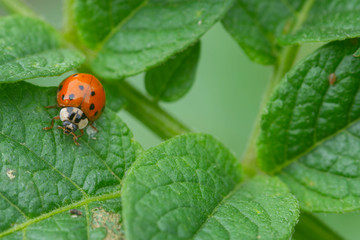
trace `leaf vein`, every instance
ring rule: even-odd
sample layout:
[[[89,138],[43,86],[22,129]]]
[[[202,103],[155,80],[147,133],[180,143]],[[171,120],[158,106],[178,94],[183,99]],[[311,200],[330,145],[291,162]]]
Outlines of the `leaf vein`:
[[[35,156],[38,160],[40,160],[46,164],[52,169],[59,174],[73,185],[84,195],[84,197],[88,198],[88,196],[82,188],[81,188],[74,182],[68,177],[56,168],[39,156],[34,152],[27,146],[20,143],[14,139],[9,136],[5,135],[5,134],[0,132],[0,135],[4,136],[6,138],[15,143],[19,146],[27,150],[28,150],[28,152]]]
[[[27,219],[29,219],[29,218],[20,208],[4,195],[0,192],[0,197],[2,198],[12,206],[19,212]]]
[[[92,197],[81,199],[83,200],[78,201],[66,206],[59,208],[47,213],[41,215],[35,218],[29,219],[25,222],[21,224],[17,225],[13,228],[0,233],[0,238],[20,230],[24,229],[29,226],[36,223],[46,219],[60,213],[67,211],[71,209],[77,208],[93,202],[109,200],[110,199],[120,198],[121,194],[120,191],[119,191],[108,194],[106,194],[99,196]]]

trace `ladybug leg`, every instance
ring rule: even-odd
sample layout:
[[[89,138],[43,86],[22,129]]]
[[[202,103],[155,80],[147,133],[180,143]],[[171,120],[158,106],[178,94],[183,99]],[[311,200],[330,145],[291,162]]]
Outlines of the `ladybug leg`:
[[[61,107],[57,104],[58,105],[46,106],[44,107],[48,109],[54,108],[58,108]]]
[[[52,118],[51,122],[51,126],[49,127],[45,127],[42,129],[46,130],[49,130],[53,128],[55,120],[59,120],[60,118],[60,116],[56,116]]]
[[[77,142],[78,136],[73,133],[70,133],[73,135],[73,139],[74,143],[78,146],[79,146],[81,145]]]
[[[75,144],[78,146],[80,145],[77,140],[79,138],[84,135],[84,133],[83,129],[80,129],[80,135],[76,135],[76,134],[72,132],[69,134],[73,135],[73,139]]]
[[[94,126],[93,125],[92,121],[89,125],[90,126],[97,132],[98,132],[98,129]]]
[[[73,136],[74,143],[78,146],[80,145],[77,141],[77,139],[84,135],[84,133],[83,129],[80,129],[80,135],[77,135],[74,133],[73,132],[71,133]]]
[[[80,129],[80,132],[81,134],[77,136],[79,138],[84,135],[84,130],[82,129]]]
[[[80,145],[77,140],[79,138],[82,136],[83,136],[84,132],[81,128],[80,132],[82,133],[80,135],[76,135],[76,134],[72,132],[68,133],[71,134],[73,136],[73,140],[76,145],[79,146],[80,146]],[[63,129],[61,130],[65,131],[65,128],[60,126],[58,126],[57,129]]]

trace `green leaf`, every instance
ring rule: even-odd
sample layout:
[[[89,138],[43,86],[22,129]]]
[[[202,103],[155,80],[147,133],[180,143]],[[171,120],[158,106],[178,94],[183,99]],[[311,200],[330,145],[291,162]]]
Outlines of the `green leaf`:
[[[280,37],[279,40],[282,44],[289,44],[311,42],[319,42],[339,40],[358,37],[360,36],[360,25],[358,24],[360,20],[360,6],[358,0],[307,0],[312,6],[312,7],[307,16],[303,16],[305,20],[303,24],[300,27],[290,34]]]
[[[345,240],[335,232],[316,217],[313,214],[305,212],[301,212],[299,221],[296,226],[295,229],[292,239],[301,240],[317,240],[321,239],[332,240]]]
[[[103,84],[106,94],[106,99],[107,105],[106,107],[111,109],[112,111],[117,112],[124,108],[128,103],[127,102],[126,98],[122,96],[120,90],[119,92],[119,87],[118,83],[111,83],[107,82]]]
[[[175,101],[179,99],[187,93],[190,89],[194,81],[198,62],[200,53],[200,42],[199,42],[184,51],[173,56],[168,61],[157,67],[148,71],[145,77],[145,83],[146,89],[150,95],[154,97],[154,99],[168,102]]]
[[[77,67],[84,61],[83,55],[77,51],[61,48],[59,37],[53,28],[39,20],[21,16],[12,16],[0,19],[0,83],[19,81],[32,78],[52,76],[60,75]]]
[[[355,57],[360,57],[360,48],[358,49],[357,49],[355,53],[352,55]]]
[[[281,179],[287,183],[291,190],[298,198],[303,208],[310,211],[317,211],[340,212],[360,209],[360,174],[359,170],[360,132],[359,118],[360,110],[360,59],[352,56],[354,52],[360,45],[357,41],[347,40],[328,44],[321,48],[308,57],[287,74],[272,97],[265,110],[262,117],[261,131],[258,142],[258,156],[261,167],[268,172],[279,172]]]
[[[65,211],[33,223],[23,230],[15,232],[10,235],[6,235],[3,239],[24,239],[24,234],[26,239],[104,239],[124,239],[124,234],[121,228],[121,222],[120,214],[121,208],[108,208],[109,201],[113,201],[118,206],[120,205],[118,200],[114,199],[106,200],[102,202],[93,202],[88,204],[88,206],[83,206]]]
[[[120,184],[125,173],[141,150],[139,146],[132,138],[132,134],[125,124],[113,113],[108,108],[96,122],[96,126],[99,131],[93,136],[85,135],[79,139],[80,146],[75,145],[71,137],[64,134],[61,130],[55,129],[48,131],[41,129],[50,125],[50,119],[60,113],[58,109],[45,110],[44,106],[56,104],[56,88],[40,88],[24,82],[12,84],[4,84],[0,85],[0,184],[0,237],[10,234],[9,237],[16,236],[22,228],[24,236],[37,236],[36,239],[49,239],[44,232],[45,227],[48,234],[66,232],[70,235],[69,229],[77,228],[71,221],[67,221],[66,212],[74,208],[81,208],[85,219],[90,218],[93,207],[101,207],[105,210],[105,202],[114,199],[120,208]],[[86,238],[86,234],[94,228],[84,221],[78,224],[85,225],[88,230],[70,234],[80,234],[82,238]],[[118,214],[120,210],[114,207],[109,211]],[[61,227],[54,223],[61,221]]]
[[[196,41],[215,23],[222,17],[232,4],[233,0],[178,1],[168,0],[146,0],[142,1],[118,0],[99,0],[90,2],[85,0],[73,0],[72,8],[74,12],[75,25],[78,29],[77,31],[81,38],[85,40],[90,48],[95,50],[94,59],[91,63],[92,70],[99,76],[107,79],[114,80],[126,76],[137,74],[165,61],[171,56],[185,49]]]
[[[126,235],[127,239],[230,239],[288,239],[299,215],[298,204],[294,197],[290,194],[285,185],[276,178],[259,177],[239,186],[240,176],[239,165],[233,155],[220,143],[210,136],[201,134],[186,134],[169,140],[149,150],[140,157],[129,170],[125,179],[122,193],[123,197],[123,212]]]
[[[276,38],[285,32],[289,31],[293,22],[295,22],[296,18],[300,11],[304,0],[287,1],[277,0],[269,0],[265,1],[261,0],[236,0],[234,5],[225,16],[222,22],[225,28],[232,36],[236,42],[240,45],[251,60],[263,64],[274,64],[281,49],[277,44]]]
[[[95,0],[91,1],[83,0],[72,0],[72,9],[68,9],[68,11],[74,11],[74,19],[77,26],[77,31],[80,38],[89,48],[97,48],[112,31],[117,31],[118,26],[126,22],[129,17],[139,10],[136,9],[142,7],[144,0]]]

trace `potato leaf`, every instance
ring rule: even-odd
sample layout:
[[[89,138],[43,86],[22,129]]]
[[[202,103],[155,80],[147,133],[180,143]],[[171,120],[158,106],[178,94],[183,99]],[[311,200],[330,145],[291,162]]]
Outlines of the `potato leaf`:
[[[290,188],[300,201],[303,208],[310,211],[342,212],[360,209],[360,174],[359,170],[360,132],[359,118],[360,112],[360,59],[353,56],[354,51],[360,47],[358,41],[346,40],[331,43],[321,48],[308,57],[287,74],[273,95],[264,112],[262,118],[261,131],[258,143],[258,151],[259,163],[264,170],[270,172],[277,172]]]
[[[80,147],[74,144],[71,137],[64,134],[61,130],[55,129],[48,131],[42,130],[44,126],[49,126],[51,118],[60,112],[55,109],[45,110],[44,106],[55,104],[56,88],[40,88],[24,82],[12,84],[0,84],[0,232],[0,237],[7,235],[12,239],[16,236],[39,239],[48,239],[52,236],[64,236],[73,237],[78,239],[89,238],[93,232],[100,234],[96,229],[105,226],[96,227],[91,224],[94,212],[101,209],[111,216],[114,224],[118,226],[119,222],[114,220],[120,213],[120,185],[125,172],[130,166],[141,149],[137,143],[132,139],[132,134],[125,124],[112,112],[108,108],[96,122],[99,132],[93,136],[85,134],[79,141]],[[70,209],[79,209],[82,213],[82,217],[71,219]],[[108,204],[113,200],[112,207]],[[93,239],[103,239],[99,237]]]
[[[305,2],[310,2],[311,8],[309,12],[306,16],[302,16],[305,20],[303,24],[300,27],[290,34],[279,37],[279,42],[283,44],[289,44],[311,42],[321,42],[338,40],[342,40],[350,38],[360,37],[360,26],[358,23],[360,20],[360,15],[358,14],[360,10],[359,2],[356,0],[308,0]]]
[[[27,17],[19,16],[11,16],[0,19],[0,83],[9,82],[14,82],[34,78],[60,75],[77,67],[85,60],[83,55],[79,51],[62,48],[60,42],[60,38],[54,29],[50,26],[39,20]]]
[[[127,239],[238,239],[289,239],[299,214],[298,202],[289,192],[285,184],[275,178],[258,177],[243,184],[239,183],[241,175],[237,161],[231,153],[220,143],[210,136],[202,134],[186,134],[169,140],[149,150],[140,157],[129,170],[123,186],[123,212],[126,235]]]
[[[281,49],[276,40],[281,34],[290,30],[291,25],[296,21],[296,17],[299,13],[304,0],[285,1],[279,0],[236,0],[235,3],[225,16],[222,22],[225,28],[231,35],[234,39],[243,49],[250,59],[261,64],[274,64]]]
[[[233,2],[232,0],[179,1],[167,0],[145,0],[141,1],[125,0],[98,0],[94,1],[78,0],[73,0],[71,6],[74,16],[74,25],[77,29],[77,33],[83,41],[94,51],[91,55],[94,59],[91,63],[91,67],[96,74],[109,80],[113,80],[145,71],[151,67],[160,64],[176,53],[182,51],[195,42],[215,23],[221,18],[230,7]]]
[[[190,89],[195,79],[196,70],[199,58],[200,52],[200,42],[177,54],[169,59],[168,61],[157,67],[148,71],[145,77],[145,84],[147,92],[157,100],[169,102],[178,100],[186,94]]]

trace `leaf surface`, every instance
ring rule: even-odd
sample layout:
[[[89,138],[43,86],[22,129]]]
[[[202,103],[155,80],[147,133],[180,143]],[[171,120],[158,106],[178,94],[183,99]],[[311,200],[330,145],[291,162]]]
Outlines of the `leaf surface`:
[[[359,42],[351,40],[330,43],[321,48],[308,57],[287,74],[273,95],[264,112],[262,118],[261,131],[258,142],[258,151],[259,163],[264,170],[270,172],[277,172],[290,188],[300,201],[303,208],[310,211],[340,212],[360,209],[360,174],[359,170],[360,132],[359,118],[360,114],[360,59],[353,56],[354,51],[359,48]]]
[[[179,1],[167,0],[145,0],[141,1],[117,0],[99,0],[90,2],[85,0],[73,0],[72,10],[74,11],[75,26],[77,26],[77,31],[94,52],[94,59],[91,64],[92,69],[98,75],[109,80],[119,79],[125,76],[133,75],[147,70],[151,67],[166,61],[169,57],[193,44],[215,23],[221,18],[230,7],[233,2],[232,0]],[[99,21],[98,17],[104,20]]]
[[[252,239],[288,239],[297,220],[299,213],[297,201],[289,192],[286,186],[276,178],[259,177],[244,184],[239,184],[241,173],[236,159],[223,145],[210,136],[202,134],[185,134],[167,141],[149,150],[138,159],[129,170],[123,186],[123,214],[127,239]]]
[[[122,83],[120,83],[114,82],[116,83],[110,82],[103,82],[103,86],[105,90],[106,94],[107,108],[110,108],[112,111],[117,112],[124,108],[128,103],[126,99],[122,96],[120,91],[119,90],[119,85],[117,85]]]
[[[172,57],[166,62],[159,66],[150,70],[146,73],[145,80],[145,84],[147,92],[157,100],[165,101],[168,102],[175,101],[184,96],[190,89],[195,79],[196,70],[199,58],[200,52],[200,42],[199,42],[180,53],[179,53]]]
[[[19,81],[32,78],[52,76],[60,75],[77,67],[84,61],[84,56],[79,52],[75,50],[65,49],[61,47],[59,37],[54,29],[46,24],[39,20],[21,16],[11,16],[0,19],[0,83]]]
[[[115,199],[118,209],[114,207],[108,211],[120,214],[120,184],[125,172],[135,159],[140,150],[139,146],[132,138],[132,134],[125,124],[112,112],[107,109],[99,119],[95,122],[99,132],[93,136],[86,134],[79,139],[80,147],[75,145],[71,137],[64,134],[61,130],[55,129],[46,131],[41,128],[50,125],[51,118],[59,114],[59,110],[53,109],[46,110],[44,106],[56,104],[56,89],[36,87],[26,82],[11,84],[1,84],[0,89],[0,222],[0,237],[6,235],[10,238],[23,234],[29,238],[37,235],[36,239],[48,239],[49,234],[72,234],[86,238],[93,228],[86,220],[91,218],[93,209],[98,208],[108,209],[106,202]],[[65,220],[70,217],[68,211],[74,208],[82,208],[84,220],[78,223],[86,228],[76,226],[73,220]],[[72,232],[74,228],[79,228],[79,232]],[[45,228],[47,234],[43,234]]]
[[[263,64],[274,64],[281,49],[278,45],[276,39],[282,34],[290,30],[290,26],[296,21],[296,16],[298,15],[304,0],[287,1],[277,0],[269,0],[265,1],[261,0],[236,0],[234,5],[227,13],[222,21],[225,28],[242,48],[251,60]]]
[[[303,24],[291,34],[285,35],[279,38],[279,42],[283,44],[289,44],[311,42],[321,42],[339,40],[358,37],[360,36],[360,26],[358,23],[360,20],[360,6],[358,0],[308,0],[305,2],[310,2],[311,8],[308,14],[304,16],[305,20]]]
[[[83,0],[73,0],[72,9],[68,9],[74,11],[75,23],[76,21],[78,34],[81,39],[89,48],[97,48],[112,31],[116,31],[115,28],[127,20],[126,18],[130,17],[145,1],[143,0],[95,0],[91,1]]]
[[[360,57],[360,48],[358,49],[357,49],[355,53],[352,55],[355,57]]]

